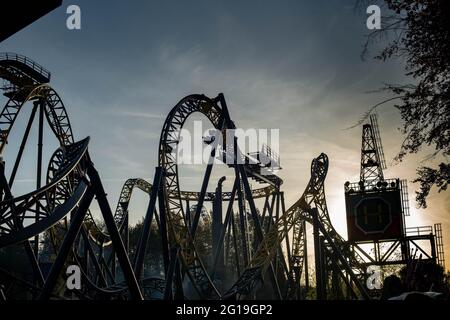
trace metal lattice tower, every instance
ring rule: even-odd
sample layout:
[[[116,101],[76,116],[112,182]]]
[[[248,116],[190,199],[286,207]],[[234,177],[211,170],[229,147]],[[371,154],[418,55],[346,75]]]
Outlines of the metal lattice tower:
[[[379,182],[384,181],[383,169],[386,169],[386,165],[377,120],[377,116],[374,114],[370,116],[370,122],[363,125],[362,139],[361,158],[360,183],[361,187],[370,187],[375,185]]]

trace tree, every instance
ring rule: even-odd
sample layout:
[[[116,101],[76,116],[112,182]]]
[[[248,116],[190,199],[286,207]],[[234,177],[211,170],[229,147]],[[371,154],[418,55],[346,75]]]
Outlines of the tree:
[[[164,276],[164,267],[161,236],[159,228],[155,220],[153,220],[150,229],[149,240],[147,244],[146,252],[144,258],[144,276]],[[208,216],[202,216],[197,229],[195,243],[197,252],[201,257],[207,268],[211,261],[212,253],[211,242],[212,244],[211,231],[211,222]],[[144,220],[142,219],[134,225],[129,227],[129,252],[130,260],[133,261],[136,253],[136,250],[142,234]]]
[[[416,199],[419,207],[427,208],[427,198],[433,186],[437,187],[438,192],[446,190],[450,181],[450,166],[448,159],[450,152],[450,54],[450,0],[384,0],[390,14],[382,19],[383,26],[381,30],[374,30],[368,37],[363,54],[366,55],[368,46],[373,42],[387,37],[391,39],[388,45],[374,58],[384,61],[391,58],[400,57],[405,60],[405,74],[412,78],[413,83],[400,85],[394,84],[387,84],[383,89],[396,95],[382,103],[396,99],[401,102],[395,104],[404,122],[402,130],[406,137],[395,160],[402,161],[407,154],[417,153],[426,146],[433,148],[434,152],[424,160],[438,160],[439,164],[435,167],[421,166],[417,167],[417,177],[414,181],[420,183],[420,188],[416,193]]]

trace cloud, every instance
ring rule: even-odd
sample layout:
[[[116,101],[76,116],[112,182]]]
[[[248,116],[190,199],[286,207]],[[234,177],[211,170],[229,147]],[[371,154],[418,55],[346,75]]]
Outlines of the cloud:
[[[118,112],[114,115],[120,116],[133,117],[142,118],[164,120],[165,118],[165,116],[160,114],[155,114],[146,112],[132,111],[121,111],[119,112]]]

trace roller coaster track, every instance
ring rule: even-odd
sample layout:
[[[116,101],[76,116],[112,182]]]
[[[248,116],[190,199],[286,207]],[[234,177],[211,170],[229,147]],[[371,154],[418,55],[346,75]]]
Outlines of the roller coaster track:
[[[311,178],[301,198],[284,213],[266,234],[251,262],[250,266],[228,292],[225,293],[224,298],[234,297],[238,295],[248,295],[253,291],[261,280],[277,251],[279,243],[287,236],[286,228],[289,232],[291,229],[298,230],[298,234],[294,234],[294,243],[299,243],[299,247],[293,250],[301,250],[303,232],[301,227],[303,220],[313,224],[313,215],[318,214],[320,230],[326,237],[329,243],[333,248],[334,254],[339,256],[338,262],[343,270],[347,270],[360,291],[364,298],[369,298],[359,279],[355,277],[350,268],[356,268],[360,274],[364,274],[364,268],[361,266],[359,257],[355,256],[349,249],[342,237],[337,233],[331,223],[326,204],[325,197],[324,184],[328,169],[328,157],[324,154],[322,154],[312,161],[311,170]],[[295,255],[298,256],[298,251],[294,251]],[[293,266],[291,262],[291,271]],[[312,210],[313,206],[316,210]]]
[[[180,254],[183,267],[200,295],[212,298],[220,298],[220,294],[213,284],[202,262],[197,253],[194,242],[186,222],[186,218],[181,201],[181,193],[179,186],[178,168],[176,154],[173,152],[179,141],[180,130],[190,114],[197,112],[204,114],[211,122],[216,129],[220,130],[224,129],[224,120],[222,111],[214,101],[203,95],[192,95],[184,98],[171,110],[163,126],[160,140],[159,151],[159,165],[164,169],[163,189],[166,212],[169,228],[169,239],[172,243],[172,246],[177,245],[180,247]]]
[[[0,204],[0,228],[1,232],[0,239],[0,248],[9,245],[20,243],[50,228],[67,215],[70,211],[74,209],[86,190],[87,186],[86,181],[82,178],[85,172],[85,162],[87,155],[87,148],[89,140],[88,138],[68,146],[63,152],[62,165],[55,174],[55,178],[48,184],[37,190],[21,196],[3,200]],[[49,199],[56,197],[61,184],[65,184],[67,178],[77,183],[73,186],[72,192],[65,202],[57,206],[53,206],[49,205]],[[41,210],[39,218],[37,222],[35,222],[34,206],[38,206]],[[27,224],[28,219],[32,222]]]
[[[224,298],[230,298],[238,296],[245,296],[250,294],[261,282],[266,271],[276,254],[279,245],[287,234],[285,230],[290,230],[296,226],[300,226],[305,217],[313,204],[314,198],[317,194],[317,188],[323,185],[327,172],[319,169],[326,155],[322,155],[313,160],[311,168],[311,177],[307,186],[303,194],[298,201],[287,210],[283,214],[271,227],[260,244],[250,263],[250,265],[243,273],[236,283],[225,293]]]
[[[72,145],[74,141],[69,119],[67,115],[65,107],[61,99],[54,89],[47,84],[41,83],[49,80],[50,74],[40,66],[30,60],[19,55],[7,54],[2,54],[0,57],[0,75],[11,84],[6,90],[5,94],[9,99],[0,114],[0,152],[3,153],[8,142],[8,138],[19,114],[27,102],[34,102],[30,120],[33,118],[38,106],[41,106],[51,130],[55,135],[61,147]],[[24,144],[22,145],[17,158],[8,183],[10,189],[12,186],[22,153]],[[47,198],[48,201],[58,196],[63,184],[67,183],[69,178],[65,177],[64,182],[60,181],[54,191],[56,194],[48,193]],[[24,141],[26,141],[30,128],[30,121],[25,133]],[[72,190],[66,195],[65,200],[71,197]],[[39,210],[46,205],[44,204],[39,204]],[[46,211],[52,207],[48,202]],[[55,176],[51,180],[47,180],[47,184],[50,184]],[[62,154],[64,150],[61,149],[57,151]]]
[[[128,214],[127,210],[131,199],[133,189],[137,188],[150,195],[152,190],[152,184],[141,178],[129,178],[124,184],[120,193],[114,216],[114,219],[119,230],[122,230]],[[108,234],[96,225],[95,221],[90,214],[87,218],[93,226],[90,229],[90,237],[99,245],[107,246],[111,243],[108,239]],[[179,199],[185,201],[189,201],[198,202],[200,198],[200,192],[194,191],[180,191],[180,196],[179,198],[175,195],[170,195],[169,198],[175,201]],[[270,185],[261,188],[253,189],[252,192],[253,199],[264,198],[273,194],[277,191],[276,187]],[[215,196],[214,192],[206,192],[204,201],[212,202],[214,200]],[[231,192],[222,192],[223,201],[230,201],[232,194]]]
[[[110,210],[97,173],[93,167],[87,150],[89,138],[75,142],[67,113],[60,97],[48,84],[50,73],[30,60],[18,55],[0,55],[0,77],[10,84],[3,90],[9,99],[0,115],[0,153],[4,152],[12,128],[19,113],[27,102],[34,102],[34,107],[41,106],[47,120],[60,145],[50,159],[45,186],[21,196],[13,197],[10,190],[13,179],[8,182],[3,173],[2,182],[4,197],[0,202],[0,248],[24,242],[50,229],[54,252],[65,248],[55,269],[62,268],[62,260],[71,255],[80,266],[84,263],[75,248],[82,242],[89,248],[97,275],[97,279],[91,279],[89,269],[82,269],[83,275],[94,295],[109,297],[124,297],[128,294],[125,283],[116,283],[114,277],[108,282],[99,263],[108,269],[108,262],[97,260],[98,250],[103,253],[104,248],[112,244],[112,250],[120,249],[122,253],[116,255],[128,272],[127,282],[132,298],[143,298],[136,281],[140,281],[142,290],[166,296],[165,290],[172,288],[172,280],[165,279],[153,278],[136,279],[120,238],[120,233],[128,224],[128,208],[133,192],[136,188],[160,200],[160,215],[167,219],[169,246],[175,254],[175,260],[180,259],[183,275],[187,275],[200,298],[223,299],[246,297],[255,291],[269,269],[273,272],[272,262],[285,261],[281,251],[282,243],[293,233],[292,251],[288,252],[288,258],[286,298],[298,297],[298,287],[304,262],[305,240],[305,221],[312,224],[316,222],[326,242],[326,249],[343,276],[354,284],[363,298],[368,297],[361,283],[366,273],[361,263],[363,259],[350,249],[347,243],[336,231],[331,222],[326,204],[324,183],[328,170],[328,157],[323,153],[312,161],[310,180],[301,198],[277,219],[271,216],[268,231],[263,235],[253,199],[266,198],[280,192],[281,179],[275,175],[265,176],[260,174],[258,164],[251,163],[240,152],[234,156],[234,163],[228,165],[236,172],[236,191],[221,193],[222,201],[230,201],[230,209],[238,188],[241,196],[244,191],[247,198],[238,202],[248,201],[254,224],[257,249],[252,256],[249,264],[231,288],[223,294],[219,292],[208,273],[195,245],[195,229],[188,225],[182,201],[195,201],[200,209],[204,201],[214,201],[216,194],[203,188],[201,192],[185,191],[180,190],[176,148],[180,139],[180,132],[189,116],[196,112],[202,113],[225,138],[225,130],[236,128],[231,120],[222,95],[214,99],[201,95],[191,95],[184,98],[171,110],[164,123],[159,144],[158,165],[163,175],[157,189],[143,179],[129,179],[124,183],[114,215]],[[112,217],[106,229],[99,228],[90,213],[89,206],[94,194],[103,199],[102,213]],[[268,185],[250,190],[247,177]],[[61,228],[66,235],[62,245],[55,235],[55,227]],[[72,220],[69,226],[68,218],[71,213],[80,218],[78,232]],[[46,282],[43,291],[43,296],[49,296],[53,287]],[[51,282],[55,283],[58,275],[57,271],[50,274]],[[244,159],[244,165],[239,166],[237,161],[240,156]],[[223,150],[222,159],[226,159],[229,155]],[[91,244],[98,245],[97,251],[92,249]]]
[[[3,109],[0,115],[0,153],[3,151],[7,143],[8,137],[19,112],[28,101],[41,100],[45,105],[45,114],[52,130],[62,146],[70,144],[74,142],[72,131],[69,119],[67,115],[66,110],[62,101],[58,94],[47,84],[38,84],[40,85],[21,88],[11,97]]]
[[[57,254],[63,239],[55,237],[55,230],[65,233],[68,229],[67,215],[78,207],[78,203],[83,198],[89,184],[86,165],[92,166],[87,152],[88,138],[76,143],[74,141],[69,119],[62,101],[57,93],[46,83],[50,78],[50,73],[28,58],[13,54],[0,54],[0,75],[5,81],[7,85],[2,88],[8,100],[0,115],[0,153],[4,151],[9,135],[18,115],[28,101],[34,102],[33,109],[10,180],[6,181],[3,170],[1,185],[5,196],[0,203],[0,248],[6,246],[27,242],[29,238],[36,236],[49,230],[54,251]],[[28,194],[14,198],[10,190],[31,126],[32,121],[38,107],[46,118],[52,131],[58,140],[60,147],[52,156],[47,171],[46,185]],[[88,208],[83,220],[86,226],[93,220]],[[37,261],[29,249],[30,259],[38,270]],[[134,289],[134,295],[139,296],[138,292]],[[92,173],[96,170],[91,168]]]
[[[301,293],[299,288],[302,275],[302,271],[304,266],[305,260],[305,256],[307,251],[306,244],[306,223],[300,223],[294,225],[292,229],[293,236],[292,247],[292,251],[289,257],[288,255],[289,262],[289,272],[287,281],[287,285],[285,295],[285,300],[302,299]]]
[[[303,263],[302,256],[304,231],[302,221],[312,223],[311,212],[311,207],[315,206],[318,210],[323,231],[339,246],[341,250],[345,250],[345,242],[334,229],[329,218],[325,200],[324,183],[328,166],[328,158],[323,154],[313,161],[311,173],[311,179],[303,195],[297,203],[284,213],[265,236],[257,252],[253,257],[252,262],[234,286],[223,297],[228,297],[242,294],[245,295],[251,293],[273,259],[288,231],[293,229],[294,233],[293,252],[290,264],[290,281],[295,276],[292,272],[301,268]],[[162,159],[167,161],[166,166],[168,172],[165,176],[167,180],[163,186],[171,192],[165,192],[166,196],[167,213],[171,230],[171,240],[182,248],[183,264],[189,276],[204,294],[210,294],[212,290],[216,292],[216,298],[220,297],[218,291],[214,288],[211,280],[198,255],[189,230],[187,227],[182,205],[177,202],[181,199],[189,199],[198,200],[199,196],[197,192],[183,192],[178,189],[177,172],[176,164],[174,165],[173,159],[166,160],[173,155],[171,154]],[[125,218],[132,189],[136,186],[150,195],[152,185],[141,179],[130,179],[124,184],[114,218],[119,229]],[[186,104],[189,108],[188,112],[184,112],[177,120],[179,129],[189,114],[198,110],[202,113],[204,107],[198,107],[189,100],[192,96],[181,101],[177,106]],[[173,130],[166,135],[176,139],[175,126],[164,126]],[[174,150],[170,147],[174,140],[170,140],[161,150]],[[217,119],[218,115],[211,115],[212,122]],[[205,198],[213,197],[212,193]],[[357,265],[353,260],[352,266]],[[347,252],[347,256],[354,256]],[[196,95],[194,99],[199,99]],[[209,103],[214,103],[210,99]],[[261,188],[267,190],[271,189]]]
[[[128,214],[127,209],[131,200],[132,191],[135,187],[146,193],[151,195],[152,188],[152,184],[141,178],[129,178],[124,184],[121,191],[114,216],[118,229],[122,229]],[[175,194],[168,197],[173,200],[178,200],[198,202],[200,198],[200,192],[194,191],[180,191],[180,195],[179,199]],[[251,190],[254,199],[263,198],[271,195],[277,191],[275,187],[271,185],[264,187]],[[206,192],[204,200],[210,202],[214,201],[215,196],[214,192]],[[232,192],[223,192],[222,197],[223,201],[229,201],[232,196]],[[98,228],[98,233],[103,239],[107,239],[108,235],[99,229]],[[104,245],[108,245],[110,243],[108,242],[97,239],[95,241]],[[94,240],[97,237],[93,236]]]
[[[128,207],[131,200],[132,194],[135,188],[139,189],[145,193],[150,195],[152,190],[152,185],[144,179],[138,178],[133,178],[127,180],[124,184],[121,191],[114,216],[115,223],[119,230],[123,230],[128,222]],[[85,222],[89,227],[88,229],[89,237],[96,245],[106,247],[111,244],[108,233],[97,226],[92,216],[87,215]],[[142,287],[146,297],[153,298],[150,292],[155,292],[161,295],[164,293],[164,288],[161,284],[162,279],[158,278],[150,278],[148,279],[143,279]],[[91,287],[99,293],[112,296],[123,292],[124,288],[120,289],[108,288],[102,288],[95,284],[91,280],[87,280]],[[181,197],[172,196],[171,200],[186,200],[198,202],[200,196],[200,192],[188,191],[180,191]],[[266,197],[277,191],[276,187],[270,186],[264,187],[252,190],[254,198]],[[214,192],[206,192],[205,201],[214,201]],[[232,198],[231,192],[223,192],[223,200],[228,201]],[[86,273],[84,278],[89,279],[89,277]],[[65,198],[61,197],[63,203]],[[63,193],[68,194],[65,190]]]
[[[35,84],[37,85],[17,88],[14,93],[9,95],[10,97],[8,101],[0,114],[0,152],[3,152],[7,144],[10,133],[19,114],[27,102],[34,101],[43,105],[45,116],[53,133],[62,147],[68,146],[74,143],[74,140],[69,118],[66,111],[64,104],[56,91],[47,84]],[[60,205],[69,199],[73,190],[73,182],[71,177],[65,177],[65,179],[58,184],[54,194],[48,194],[48,207],[51,208],[56,202]],[[58,149],[52,157],[48,168],[47,179],[48,184],[55,178],[55,174],[60,168],[56,167],[56,164],[60,165],[64,153],[63,149]],[[55,248],[59,247],[54,236],[54,231],[52,228],[51,233]],[[8,183],[11,187],[14,178],[13,176]],[[92,220],[89,211],[86,220]]]
[[[75,144],[69,120],[64,105],[56,92],[48,84],[42,84],[49,81],[50,73],[29,59],[18,55],[5,54],[0,57],[0,76],[11,84],[3,90],[9,99],[0,116],[0,151],[3,152],[12,128],[19,112],[27,102],[34,101],[45,106],[45,115],[61,146],[52,156],[47,173],[47,185],[29,194],[17,198],[5,199],[2,203],[2,245],[17,243],[51,228],[60,220],[65,218],[69,211],[73,210],[85,191],[84,172],[71,167],[73,171],[67,172],[66,167],[67,157]],[[181,204],[182,200],[199,200],[200,194],[195,192],[180,192],[178,185],[178,173],[176,164],[170,151],[177,142],[177,134],[189,114],[197,111],[206,115],[216,128],[221,130],[235,125],[225,121],[225,116],[216,102],[204,96],[194,95],[185,98],[173,109],[165,123],[161,137],[159,161],[164,170],[164,193],[171,241],[180,246],[182,259],[185,270],[201,294],[214,298],[219,298],[220,294],[213,285],[196,251],[194,243],[185,222],[185,216]],[[137,187],[150,194],[152,186],[140,179],[128,180],[123,189],[114,216],[115,224],[120,230],[126,220],[128,206],[133,188]],[[97,244],[106,245],[110,243],[108,234],[96,226],[94,220],[88,211],[84,219],[86,225],[90,225],[90,238]],[[277,189],[271,185],[252,191],[254,198],[268,196]],[[43,211],[38,220],[33,216],[36,204]],[[204,201],[212,201],[214,194],[207,191],[204,197]],[[27,219],[30,221],[28,225],[16,231]],[[231,193],[224,193],[224,200],[231,198]],[[52,236],[55,250],[60,246]],[[253,170],[248,170],[249,175],[258,180],[258,175],[252,176]],[[85,149],[83,156],[89,158]],[[16,214],[19,220],[14,222]]]
[[[206,116],[215,128],[224,134],[226,129],[235,129],[234,124],[231,120],[221,95],[214,100],[202,95],[190,95],[181,100],[170,112],[164,123],[161,135],[159,149],[159,166],[163,168],[164,175],[163,184],[163,190],[166,212],[169,228],[169,240],[180,248],[182,264],[186,272],[201,296],[215,299],[220,298],[220,294],[212,282],[197,252],[191,232],[187,225],[186,216],[183,209],[182,200],[184,196],[179,187],[178,169],[175,149],[179,141],[180,131],[188,117],[196,111]],[[249,176],[259,182],[270,182],[272,186],[259,189],[253,194],[258,197],[266,196],[281,186],[282,180],[273,175],[272,181],[259,175],[251,165],[246,165],[245,169]],[[198,198],[195,194],[189,193],[190,198]],[[240,157],[238,152],[234,157]],[[228,155],[224,154],[224,158]]]
[[[18,89],[28,87],[34,87],[40,84],[49,83],[51,75],[49,71],[34,61],[22,55],[7,52],[5,53],[0,53],[0,78],[4,79],[5,83],[2,88],[4,91],[6,96],[12,96]]]
[[[314,198],[314,203],[316,210],[313,214],[318,214],[318,226],[326,241],[326,244],[329,249],[329,253],[333,258],[333,262],[341,272],[344,280],[345,280],[345,275],[348,276],[359,291],[361,297],[365,299],[370,299],[365,287],[366,273],[366,269],[364,265],[364,258],[357,252],[351,249],[347,241],[336,231],[331,222],[326,202],[324,186],[323,184]],[[313,224],[313,219],[312,215],[305,217],[309,223]],[[326,164],[328,167],[328,159],[326,159]]]

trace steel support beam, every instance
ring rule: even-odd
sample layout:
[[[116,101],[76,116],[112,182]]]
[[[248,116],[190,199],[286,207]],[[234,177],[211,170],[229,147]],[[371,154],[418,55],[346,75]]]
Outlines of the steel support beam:
[[[217,243],[222,245],[219,245],[217,251],[215,251],[214,256],[213,265],[211,274],[214,276],[220,259],[222,259],[223,264],[223,253],[224,247],[223,245],[226,233],[227,229],[230,230],[230,223],[232,218],[233,212],[233,206],[234,200],[238,186],[239,182],[238,178],[236,178],[233,187],[225,218],[222,229],[221,228],[219,239],[218,237]]]
[[[12,170],[11,173],[9,181],[9,185],[10,189],[12,188],[14,181],[23,153],[32,126],[35,116],[36,112],[39,106],[37,101],[33,105],[33,107],[23,136],[15,162]]]
[[[43,148],[43,142],[44,110],[45,106],[42,98],[36,102],[38,104],[39,112],[38,141],[37,148],[38,154],[37,163],[36,186],[36,190],[40,189],[42,184],[42,162],[43,154],[42,156]],[[34,238],[34,252],[37,260],[39,261],[39,233]],[[35,222],[39,221],[40,215],[40,207],[36,204]]]
[[[213,166],[215,155],[216,148],[213,148],[212,152],[211,150],[210,160],[207,166],[203,180],[200,195],[196,206],[196,210],[193,222],[192,223],[191,231],[192,239],[195,240],[196,231],[198,226],[203,205],[207,190],[208,185],[210,178]]]
[[[252,217],[255,229],[258,245],[262,241],[263,237],[262,227],[261,227],[259,218],[257,213],[255,204],[252,195],[251,190],[244,167],[241,163],[237,165],[239,171],[242,182],[244,187],[244,191],[246,195],[246,198],[249,204]],[[278,283],[272,261],[269,266],[269,272],[271,279],[275,298],[281,300],[282,298],[281,292]]]
[[[90,205],[94,197],[94,190],[89,186],[80,203],[76,213],[71,220],[69,228],[64,238],[55,261],[52,266],[49,275],[48,275],[38,300],[45,300],[49,299],[55,286],[70,252],[74,242],[79,232],[83,222],[83,220]]]
[[[166,283],[164,293],[164,300],[173,300],[173,292],[172,294],[173,281],[175,274],[178,259],[179,247],[175,247],[170,250],[170,262],[166,277]]]
[[[134,266],[135,275],[138,280],[140,279],[143,271],[144,263],[144,259],[149,238],[151,225],[153,219],[153,215],[155,210],[158,192],[161,184],[162,178],[162,167],[156,167],[155,174],[148,206],[143,225],[139,244],[137,250]]]
[[[213,203],[212,222],[212,232],[213,272],[211,273],[213,276],[213,280],[223,281],[225,269],[223,249],[224,245],[223,238],[225,235],[226,227],[225,229],[223,221],[222,202],[222,185],[226,178],[227,177],[221,177],[218,182]],[[233,202],[231,198],[230,203]],[[225,227],[227,224],[225,220]]]
[[[123,272],[132,299],[137,300],[142,300],[143,297],[136,278],[123,243],[116,225],[115,224],[114,217],[106,197],[106,194],[97,171],[95,169],[92,164],[88,166],[88,173],[92,183],[102,215],[117,255],[118,260]]]
[[[44,279],[37,259],[34,253],[33,249],[29,240],[23,242],[25,251],[29,258],[32,266],[34,278],[38,284],[42,285],[44,283]],[[7,181],[5,175],[5,162],[0,160],[0,186],[4,193],[4,198],[5,200],[9,199],[13,199],[13,197]],[[23,223],[18,218],[15,211],[15,205],[13,202],[11,205],[11,213],[13,216],[13,220],[16,229],[23,229]]]
[[[313,231],[314,241],[315,263],[316,285],[316,296],[317,300],[325,300],[325,288],[323,287],[324,279],[322,278],[323,274],[323,264],[322,257],[323,259],[321,247],[319,221],[318,214],[317,210],[312,210],[311,215],[312,213],[313,219]]]
[[[170,257],[169,242],[167,224],[167,216],[165,200],[165,186],[163,181],[158,191],[158,198],[160,218],[160,227],[161,241],[163,257],[163,261],[165,274],[167,280],[169,266],[170,262]]]

